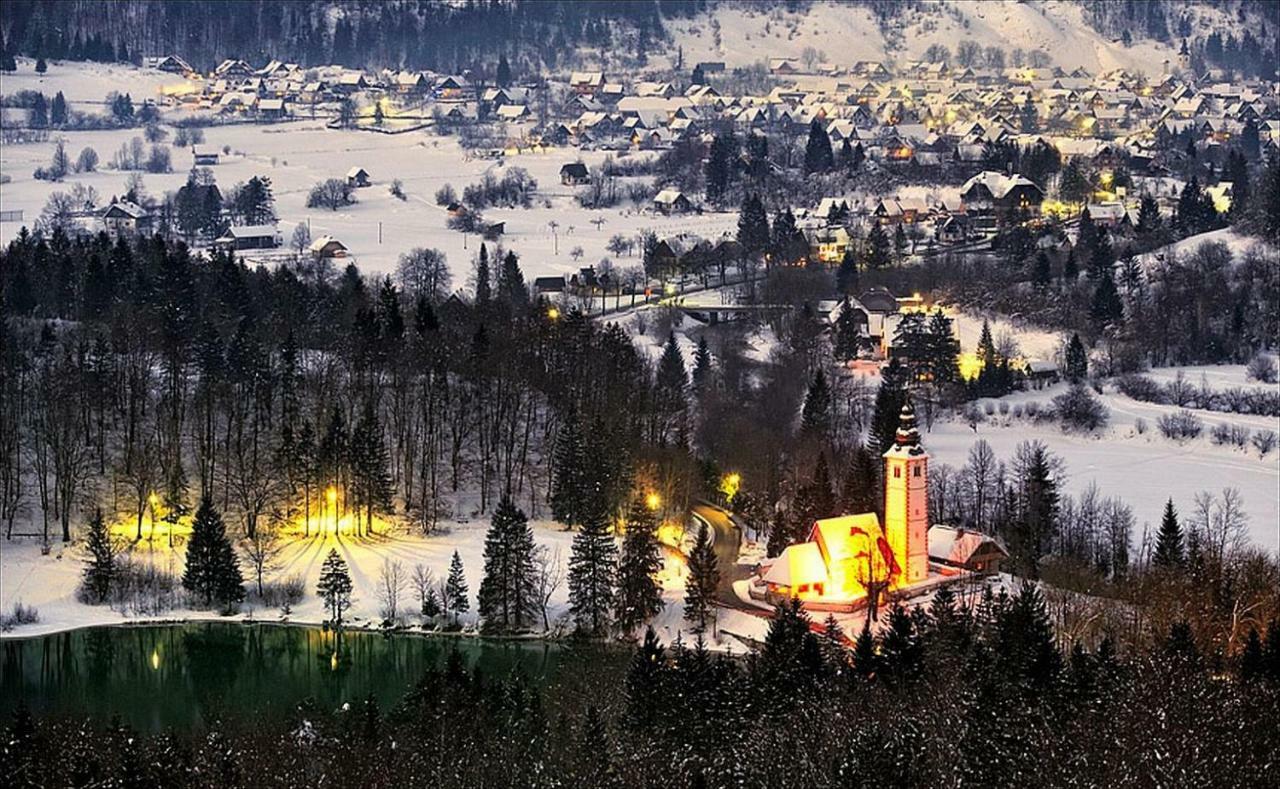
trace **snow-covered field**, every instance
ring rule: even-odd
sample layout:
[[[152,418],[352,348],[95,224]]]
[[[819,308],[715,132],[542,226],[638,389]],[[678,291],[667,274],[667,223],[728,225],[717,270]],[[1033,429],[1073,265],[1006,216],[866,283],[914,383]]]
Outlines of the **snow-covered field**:
[[[1159,75],[1166,60],[1176,61],[1176,49],[1139,38],[1129,48],[1100,35],[1085,23],[1079,5],[1054,1],[1003,3],[963,0],[922,4],[921,9],[900,21],[902,37],[900,45],[887,41],[868,9],[834,2],[816,2],[797,12],[748,2],[718,4],[710,14],[670,22],[668,26],[687,63],[709,60],[723,61],[731,67],[748,65],[775,57],[801,58],[806,48],[818,49],[824,62],[846,68],[861,60],[919,60],[932,44],[942,44],[954,53],[960,41],[971,40],[984,48],[994,46],[1008,54],[1015,48],[1045,51],[1053,63],[1069,70],[1082,66],[1093,73],[1120,68]]]
[[[1143,527],[1157,528],[1164,502],[1171,497],[1180,513],[1190,514],[1195,494],[1205,490],[1216,495],[1228,486],[1240,490],[1249,519],[1248,530],[1253,544],[1270,551],[1280,551],[1280,451],[1261,459],[1256,450],[1212,445],[1207,434],[1212,425],[1225,424],[1280,432],[1280,421],[1275,418],[1195,410],[1206,426],[1202,437],[1185,442],[1174,442],[1161,436],[1155,422],[1161,415],[1176,412],[1178,407],[1134,401],[1109,387],[1101,398],[1109,411],[1110,421],[1105,429],[1090,435],[1065,433],[1054,423],[1012,417],[1013,405],[1034,401],[1048,407],[1053,397],[1067,389],[1064,383],[1044,390],[1020,392],[1001,399],[1010,404],[1010,415],[996,414],[973,430],[962,420],[938,421],[924,437],[924,443],[934,461],[962,467],[973,444],[980,439],[989,442],[998,458],[1008,461],[1021,441],[1039,440],[1065,461],[1067,478],[1064,493],[1078,495],[1095,482],[1103,495],[1120,498],[1132,507],[1137,523],[1133,540],[1141,540]],[[1202,376],[1214,390],[1237,386],[1276,386],[1247,381],[1242,365],[1180,368],[1189,384],[1199,386]],[[1179,369],[1160,369],[1150,374],[1157,380],[1173,380]],[[1139,419],[1145,422],[1145,432],[1140,434],[1135,426]]]

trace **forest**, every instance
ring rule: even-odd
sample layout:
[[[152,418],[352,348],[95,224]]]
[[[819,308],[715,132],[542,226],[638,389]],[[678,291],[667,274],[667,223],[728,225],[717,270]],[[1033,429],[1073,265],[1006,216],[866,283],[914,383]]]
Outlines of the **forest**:
[[[663,647],[650,630],[622,668],[614,650],[584,643],[572,648],[560,679],[543,688],[519,672],[500,677],[469,671],[457,653],[416,679],[399,703],[382,710],[372,697],[331,711],[305,699],[285,720],[214,720],[202,731],[144,735],[123,725],[54,718],[36,720],[22,707],[5,726],[0,767],[11,786],[406,786],[795,786],[1115,786],[1267,786],[1280,753],[1274,732],[1280,724],[1280,621],[1250,633],[1239,658],[1224,666],[1201,652],[1186,622],[1178,621],[1147,649],[1123,649],[1111,640],[1059,649],[1041,592],[1029,584],[1010,594],[987,592],[968,609],[947,589],[925,609],[893,608],[879,637],[864,628],[850,649],[831,625],[815,627],[798,605],[783,605],[758,653],[746,659],[711,655],[701,640]],[[233,666],[242,645],[224,644]]]

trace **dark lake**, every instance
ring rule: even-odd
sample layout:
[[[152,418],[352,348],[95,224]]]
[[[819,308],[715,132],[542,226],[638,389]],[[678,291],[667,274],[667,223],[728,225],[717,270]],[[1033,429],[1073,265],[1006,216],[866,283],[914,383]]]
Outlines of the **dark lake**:
[[[443,666],[450,651],[457,650],[468,668],[479,667],[487,677],[506,676],[518,667],[535,685],[553,681],[571,649],[557,644],[533,641],[502,641],[422,635],[345,631],[338,637],[317,627],[204,622],[167,625],[89,628],[45,636],[0,641],[0,712],[6,720],[22,698],[36,716],[89,716],[104,722],[115,716],[143,731],[200,728],[209,720],[288,715],[307,697],[322,708],[335,709],[347,702],[355,704],[373,693],[383,710],[394,704],[426,670]]]

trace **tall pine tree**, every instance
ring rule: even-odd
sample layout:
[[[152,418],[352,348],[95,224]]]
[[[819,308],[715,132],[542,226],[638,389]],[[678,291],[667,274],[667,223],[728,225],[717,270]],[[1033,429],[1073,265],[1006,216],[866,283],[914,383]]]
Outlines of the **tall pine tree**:
[[[613,536],[610,532],[607,507],[598,494],[593,498],[583,521],[581,530],[573,539],[568,570],[568,581],[571,612],[580,631],[593,636],[603,635],[607,629],[614,601],[615,559],[617,551]]]
[[[1184,561],[1183,532],[1171,497],[1166,503],[1163,513],[1161,525],[1157,535],[1156,546],[1151,560],[1155,566],[1169,568],[1181,566]]]
[[[185,570],[182,580],[183,587],[198,597],[205,606],[217,605],[230,606],[243,600],[245,595],[241,571],[222,519],[210,497],[206,495],[202,499],[193,521],[191,538],[187,545]]]
[[[620,632],[628,633],[657,614],[663,606],[661,588],[657,580],[657,573],[663,568],[654,514],[638,496],[631,502],[618,567],[618,593],[615,618]]]
[[[709,529],[705,522],[701,522],[697,536],[688,558],[688,575],[686,581],[685,608],[685,619],[693,625],[693,632],[701,634],[705,631],[708,620],[714,616],[715,596],[720,579],[718,562],[711,539]]]

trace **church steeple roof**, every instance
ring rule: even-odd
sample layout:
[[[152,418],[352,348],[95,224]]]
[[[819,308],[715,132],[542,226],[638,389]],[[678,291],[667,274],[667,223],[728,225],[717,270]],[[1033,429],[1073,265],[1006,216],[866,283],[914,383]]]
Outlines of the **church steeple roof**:
[[[913,408],[909,399],[904,402],[900,415],[899,427],[896,431],[894,449],[905,452],[911,455],[919,455],[924,453]]]

